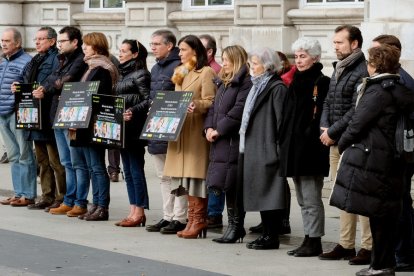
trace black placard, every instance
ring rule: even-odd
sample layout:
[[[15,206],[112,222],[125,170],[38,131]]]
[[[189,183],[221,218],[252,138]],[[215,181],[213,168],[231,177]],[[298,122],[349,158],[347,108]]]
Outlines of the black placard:
[[[99,81],[92,81],[90,82],[68,82],[64,84],[60,98],[59,103],[54,121],[53,128],[61,128],[65,129],[70,128],[88,128],[92,112],[92,95],[97,92],[99,85]]]
[[[106,95],[94,94],[92,97],[92,106],[93,112],[92,116],[93,130],[93,134],[92,143],[114,148],[124,148],[124,132],[125,126],[123,118],[123,114],[125,111],[125,101],[123,97],[118,97]]]
[[[193,92],[187,91],[158,91],[152,102],[151,108],[140,137],[140,139],[170,141],[176,141],[180,133],[187,114],[187,108],[192,99]]]
[[[15,98],[16,106],[15,119],[16,125],[16,129],[41,129],[41,100],[33,97],[32,91],[38,88],[39,84],[37,83],[21,83],[16,85]]]

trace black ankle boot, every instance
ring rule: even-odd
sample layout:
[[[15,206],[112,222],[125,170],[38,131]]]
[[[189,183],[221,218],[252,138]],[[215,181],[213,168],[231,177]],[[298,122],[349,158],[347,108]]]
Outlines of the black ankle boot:
[[[321,237],[309,237],[308,241],[307,242],[304,246],[302,246],[297,250],[296,251],[294,255],[296,257],[306,257],[319,256],[322,252],[322,250]]]
[[[279,239],[277,235],[261,235],[259,238],[252,242],[250,242],[247,244],[246,245],[247,248],[252,249],[261,250],[274,249],[278,249],[280,245]]]
[[[297,251],[303,247],[305,247],[307,244],[309,240],[309,236],[307,235],[305,235],[305,237],[301,245],[298,247],[292,250],[287,251],[287,254],[291,256],[294,256]]]

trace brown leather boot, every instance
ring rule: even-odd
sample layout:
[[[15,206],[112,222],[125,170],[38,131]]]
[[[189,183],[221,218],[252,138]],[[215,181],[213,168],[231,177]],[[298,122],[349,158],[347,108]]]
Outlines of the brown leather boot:
[[[195,197],[192,197],[188,196],[188,208],[187,212],[188,220],[187,224],[184,230],[180,231],[177,232],[177,236],[180,237],[182,237],[182,233],[184,232],[188,232],[190,229],[193,222],[194,216],[194,207],[195,201],[192,199]]]
[[[191,228],[187,231],[183,231],[182,233],[182,237],[188,239],[194,239],[202,235],[203,238],[206,238],[207,226],[208,226],[207,221],[207,205],[208,201],[207,198],[195,197],[189,196],[189,202],[191,197],[194,202],[194,216],[193,221],[191,225]]]

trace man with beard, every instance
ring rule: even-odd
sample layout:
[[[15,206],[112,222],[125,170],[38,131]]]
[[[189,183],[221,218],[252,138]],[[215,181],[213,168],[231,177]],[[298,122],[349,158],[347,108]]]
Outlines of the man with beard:
[[[335,181],[340,156],[337,144],[341,136],[346,129],[354,111],[358,85],[362,82],[362,78],[368,76],[365,56],[361,50],[363,39],[360,31],[357,27],[349,25],[343,25],[336,28],[333,41],[335,52],[339,61],[333,63],[334,70],[330,83],[329,91],[325,100],[320,126],[322,133],[320,138],[322,143],[326,146],[330,147],[330,171],[331,179]],[[370,263],[372,244],[372,237],[368,218],[341,211],[340,216],[340,237],[339,244],[330,252],[320,254],[318,259],[325,260],[338,260],[342,259],[349,260],[349,264],[354,265],[365,265]],[[356,226],[358,218],[361,224],[361,248],[356,256],[355,247]]]
[[[54,132],[58,149],[61,164],[65,167],[66,179],[66,193],[63,199],[63,203],[58,201],[44,210],[56,215],[66,215],[70,217],[76,217],[87,212],[87,197],[89,189],[89,172],[86,166],[72,167],[72,161],[77,158],[80,158],[80,148],[70,147],[70,143],[67,129],[55,129]],[[57,42],[59,53],[57,57],[59,64],[58,68],[47,78],[44,84],[38,88],[39,96],[41,98],[43,93],[52,95],[52,103],[50,113],[52,122],[55,116],[61,92],[65,82],[75,82],[80,80],[87,67],[83,60],[84,56],[81,48],[82,44],[82,35],[79,29],[71,26],[66,26],[59,31]]]

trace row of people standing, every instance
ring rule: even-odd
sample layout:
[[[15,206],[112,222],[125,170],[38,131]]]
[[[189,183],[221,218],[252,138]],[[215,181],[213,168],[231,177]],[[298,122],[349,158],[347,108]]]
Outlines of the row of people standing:
[[[188,116],[178,142],[170,142],[167,148],[165,165],[162,176],[170,178],[168,199],[188,199],[188,224],[177,235],[186,238],[194,238],[207,232],[207,188],[224,192],[228,202],[229,226],[224,235],[215,241],[225,243],[234,242],[244,237],[244,211],[260,211],[263,224],[263,234],[257,239],[246,246],[253,249],[279,248],[278,231],[283,212],[287,207],[287,177],[293,177],[304,224],[305,239],[300,247],[287,253],[298,257],[319,255],[322,251],[321,238],[324,234],[324,215],[321,193],[323,177],[327,175],[328,153],[325,147],[338,141],[342,151],[353,141],[360,142],[364,130],[355,131],[362,111],[373,107],[364,100],[371,95],[367,88],[370,84],[385,80],[390,87],[400,87],[395,79],[383,73],[395,73],[398,68],[399,51],[385,46],[369,50],[369,74],[374,78],[366,79],[356,103],[367,107],[353,109],[354,90],[347,85],[349,93],[336,93],[337,83],[348,73],[357,84],[361,79],[356,74],[361,70],[349,70],[350,65],[361,64],[365,59],[361,51],[362,37],[353,26],[342,26],[336,29],[334,43],[338,44],[337,55],[340,60],[328,87],[328,78],[321,73],[322,66],[319,62],[322,49],[316,40],[300,39],[292,45],[297,70],[289,87],[285,86],[276,73],[282,65],[275,52],[269,49],[256,50],[248,55],[240,46],[230,46],[223,50],[223,68],[216,79],[214,71],[207,65],[206,50],[198,37],[190,35],[184,37],[177,43],[181,65],[176,68],[172,80],[177,91],[194,91],[194,98],[188,109]],[[108,57],[108,42],[102,33],[91,33],[82,37],[78,29],[66,26],[58,34],[59,51],[57,67],[32,94],[40,98],[52,97],[51,104],[56,106],[63,83],[67,81],[101,80],[98,93],[111,94],[115,91],[127,99],[127,110],[124,115],[127,126],[127,140],[131,141],[122,154],[124,164],[129,172],[125,171],[131,210],[129,215],[117,224],[121,226],[145,225],[144,209],[148,207],[148,197],[143,169],[144,142],[139,140],[136,126],[142,124],[148,107],[150,73],[146,68],[146,49],[136,40],[125,40],[121,47],[121,80],[117,76],[118,72]],[[90,133],[84,130],[54,131],[61,162],[65,165],[67,190],[63,202],[59,207],[50,209],[50,213],[77,216],[86,220],[108,220],[109,180],[106,173],[103,150],[87,143]],[[374,252],[370,270],[362,271],[357,275],[370,275],[374,273],[392,273],[393,259],[390,255],[391,240],[384,239],[384,234],[391,235],[395,230],[381,227],[384,218],[376,211],[370,217],[370,224],[375,225]],[[14,49],[6,61],[13,61],[12,55],[22,63],[25,56],[19,47],[18,30],[8,28],[2,38],[4,52]],[[39,55],[26,67],[21,82],[41,78],[46,71],[37,71],[52,61],[39,49]],[[342,199],[341,185],[355,193],[339,178],[334,189],[332,203],[343,209],[362,214],[371,214],[372,210],[353,209],[355,205],[344,205],[337,202]],[[389,124],[385,139],[393,142],[390,133],[395,132],[395,120],[399,102],[411,103],[411,98],[403,94],[398,102],[389,103],[393,116],[385,119]],[[2,202],[14,206],[23,206],[33,203],[34,196],[29,192],[19,194],[15,188],[16,195]],[[160,38],[160,42],[151,42],[152,47],[166,46],[169,54],[175,47],[175,40],[166,40],[161,31],[153,35],[152,39]],[[47,30],[39,30],[36,42],[53,42],[53,34]],[[93,201],[92,208],[85,210],[90,177],[92,179]],[[334,97],[340,97],[347,106],[342,115],[337,115]],[[388,216],[396,217],[398,204],[394,205]],[[387,114],[378,113],[380,125]],[[251,80],[247,73],[246,60],[249,60]],[[392,199],[399,201],[399,192],[392,198],[386,198],[387,202]],[[177,228],[169,220],[164,228],[173,225],[173,233]],[[385,160],[392,161],[389,148]],[[14,177],[25,172],[12,167],[17,172]],[[319,124],[324,128],[319,138]],[[227,160],[220,155],[227,150]],[[356,165],[351,162],[343,166]],[[386,254],[380,252],[384,247]],[[208,142],[213,144],[210,150]]]

